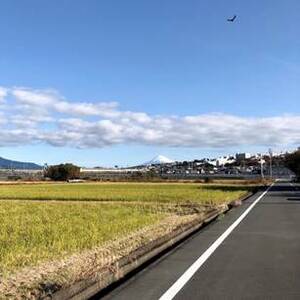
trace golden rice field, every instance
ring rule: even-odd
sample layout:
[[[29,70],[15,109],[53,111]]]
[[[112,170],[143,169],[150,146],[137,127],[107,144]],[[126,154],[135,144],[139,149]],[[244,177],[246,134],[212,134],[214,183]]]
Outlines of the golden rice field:
[[[191,202],[212,204],[221,202],[223,203],[239,197],[249,190],[249,186],[231,185],[203,185],[192,183],[99,183],[67,184],[62,183],[60,184],[44,184],[12,185],[6,185],[0,186],[0,199],[21,200],[69,200],[118,201],[165,202],[180,203]]]
[[[146,203],[148,207],[156,207],[160,204],[183,204],[187,203],[208,204],[213,204],[225,203],[238,198],[246,194],[250,188],[245,186],[205,185],[182,183],[108,183],[101,184],[94,183],[85,184],[60,184],[4,185],[0,186],[0,277],[28,266],[34,266],[43,262],[59,259],[75,253],[103,245],[103,243],[114,240],[161,221],[171,214],[158,210],[147,209],[141,204]]]
[[[159,221],[165,216],[161,213],[153,213],[133,207],[127,207],[123,205],[80,202],[76,203],[60,202],[43,202],[11,201],[3,200],[0,204],[0,218],[1,222],[0,231],[0,275],[7,272],[26,266],[38,264],[38,262],[64,256],[100,245],[107,241],[123,236],[133,231],[154,223]]]

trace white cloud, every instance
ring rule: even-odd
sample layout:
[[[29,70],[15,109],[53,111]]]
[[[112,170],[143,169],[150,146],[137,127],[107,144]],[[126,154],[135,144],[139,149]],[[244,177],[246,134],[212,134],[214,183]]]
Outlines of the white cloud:
[[[61,113],[66,114],[84,116],[93,116],[114,117],[118,116],[118,112],[114,110],[118,104],[115,102],[103,102],[95,104],[93,103],[81,102],[83,103],[69,102],[65,101],[63,97],[57,92],[53,90],[36,90],[25,88],[12,88],[11,93],[15,98],[17,102],[24,105],[45,108]]]
[[[6,95],[7,97],[8,92],[9,91],[5,88],[0,86],[0,103],[3,102],[4,102]]]
[[[173,115],[167,116],[150,115],[144,112],[121,111],[116,102],[76,102],[67,100],[57,92],[53,90],[37,90],[26,88],[0,88],[0,96],[6,99],[5,109],[0,114],[0,146],[19,145],[34,143],[45,143],[57,146],[66,146],[84,148],[94,147],[98,148],[118,144],[130,144],[157,145],[173,147],[189,147],[222,148],[245,145],[262,145],[267,146],[300,144],[300,115],[283,115],[274,117],[258,118],[248,118],[225,114],[208,114],[178,117]]]
[[[11,94],[20,102],[24,104],[38,106],[50,106],[57,102],[58,100],[58,96],[54,91],[48,90],[43,91],[37,90],[33,90],[26,88],[15,88],[11,89]]]
[[[0,111],[0,127],[2,124],[2,126],[7,123],[7,120],[4,113]]]

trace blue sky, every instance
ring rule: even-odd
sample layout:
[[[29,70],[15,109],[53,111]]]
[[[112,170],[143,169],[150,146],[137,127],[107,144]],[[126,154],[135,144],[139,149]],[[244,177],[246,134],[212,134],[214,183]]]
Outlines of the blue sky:
[[[94,0],[82,1],[32,1],[2,0],[0,8],[0,85],[7,91],[4,100],[6,104],[0,117],[9,119],[2,129],[12,136],[18,130],[18,134],[13,142],[2,136],[0,155],[14,159],[53,163],[71,161],[84,165],[123,165],[146,161],[157,154],[162,154],[175,159],[192,159],[196,157],[216,155],[245,150],[260,151],[270,146],[283,149],[300,143],[300,134],[298,130],[289,131],[291,124],[299,122],[300,70],[300,20],[298,14],[300,10],[300,2],[295,0],[279,1],[188,0],[146,1],[98,1]],[[37,106],[44,106],[14,93],[16,89],[30,91],[32,97],[53,94],[58,95],[54,104],[45,108],[51,110],[50,117],[56,120],[39,122],[30,126],[10,121],[11,116],[22,115],[24,119],[31,117]],[[130,118],[120,124],[116,118],[90,113],[69,113],[61,108],[61,102],[67,102],[71,110],[72,103],[94,104],[118,102],[118,118]],[[108,118],[112,131],[119,130],[112,138],[114,142],[106,142],[110,136],[106,122],[94,136],[100,143],[83,142],[88,127],[95,133],[95,122]],[[200,127],[193,134],[202,137],[193,142],[189,136],[182,139],[169,131],[180,132],[181,136],[186,136],[193,126],[181,130],[188,116],[199,117],[193,127]],[[69,118],[76,129],[63,128],[66,132],[65,136],[56,137],[58,120]],[[200,116],[214,116],[219,113],[220,124],[214,123],[218,129],[199,130],[212,120]],[[153,127],[153,118],[158,127],[163,117],[173,124],[163,132]],[[136,112],[146,114],[149,125],[142,124],[131,115]],[[20,128],[33,132],[26,140],[20,139]],[[227,23],[225,19],[235,14],[239,15],[235,23]],[[149,137],[140,139],[143,126]],[[265,139],[254,139],[261,129]],[[44,129],[52,135],[52,141],[45,138]],[[127,133],[131,126],[137,130],[134,134]],[[240,136],[249,133],[249,137],[241,142]],[[82,136],[73,138],[76,130]],[[232,122],[232,128],[222,129]],[[243,127],[242,132],[235,132],[238,127]],[[209,139],[214,139],[220,143],[210,143]],[[79,119],[90,123],[79,124]],[[231,129],[233,138],[228,141]],[[284,124],[278,129],[277,123]],[[20,105],[16,113],[15,106]]]

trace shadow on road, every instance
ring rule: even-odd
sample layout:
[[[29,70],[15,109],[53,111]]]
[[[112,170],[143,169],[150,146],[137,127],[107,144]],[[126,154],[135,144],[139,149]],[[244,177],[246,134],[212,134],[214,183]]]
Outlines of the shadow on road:
[[[274,185],[270,190],[270,192],[295,192],[295,188],[291,186],[283,185]]]
[[[207,185],[205,186],[204,187],[205,189],[210,190],[228,191],[238,191],[242,190],[249,191],[249,190],[262,191],[266,189],[266,187],[249,186],[245,185],[235,185],[237,186],[231,185]],[[199,189],[203,188],[201,185],[199,188]]]
[[[300,197],[291,197],[286,199],[289,201],[299,201],[300,203]]]

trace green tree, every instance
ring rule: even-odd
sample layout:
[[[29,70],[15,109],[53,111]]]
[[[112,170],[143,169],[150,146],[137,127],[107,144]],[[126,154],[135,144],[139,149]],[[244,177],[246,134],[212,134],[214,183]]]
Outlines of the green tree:
[[[50,166],[45,169],[44,176],[56,181],[66,181],[66,180],[79,178],[80,174],[80,169],[79,167],[69,163],[65,164],[63,164]]]
[[[285,161],[286,166],[292,171],[295,173],[299,181],[300,177],[300,150],[299,150],[287,155]]]

